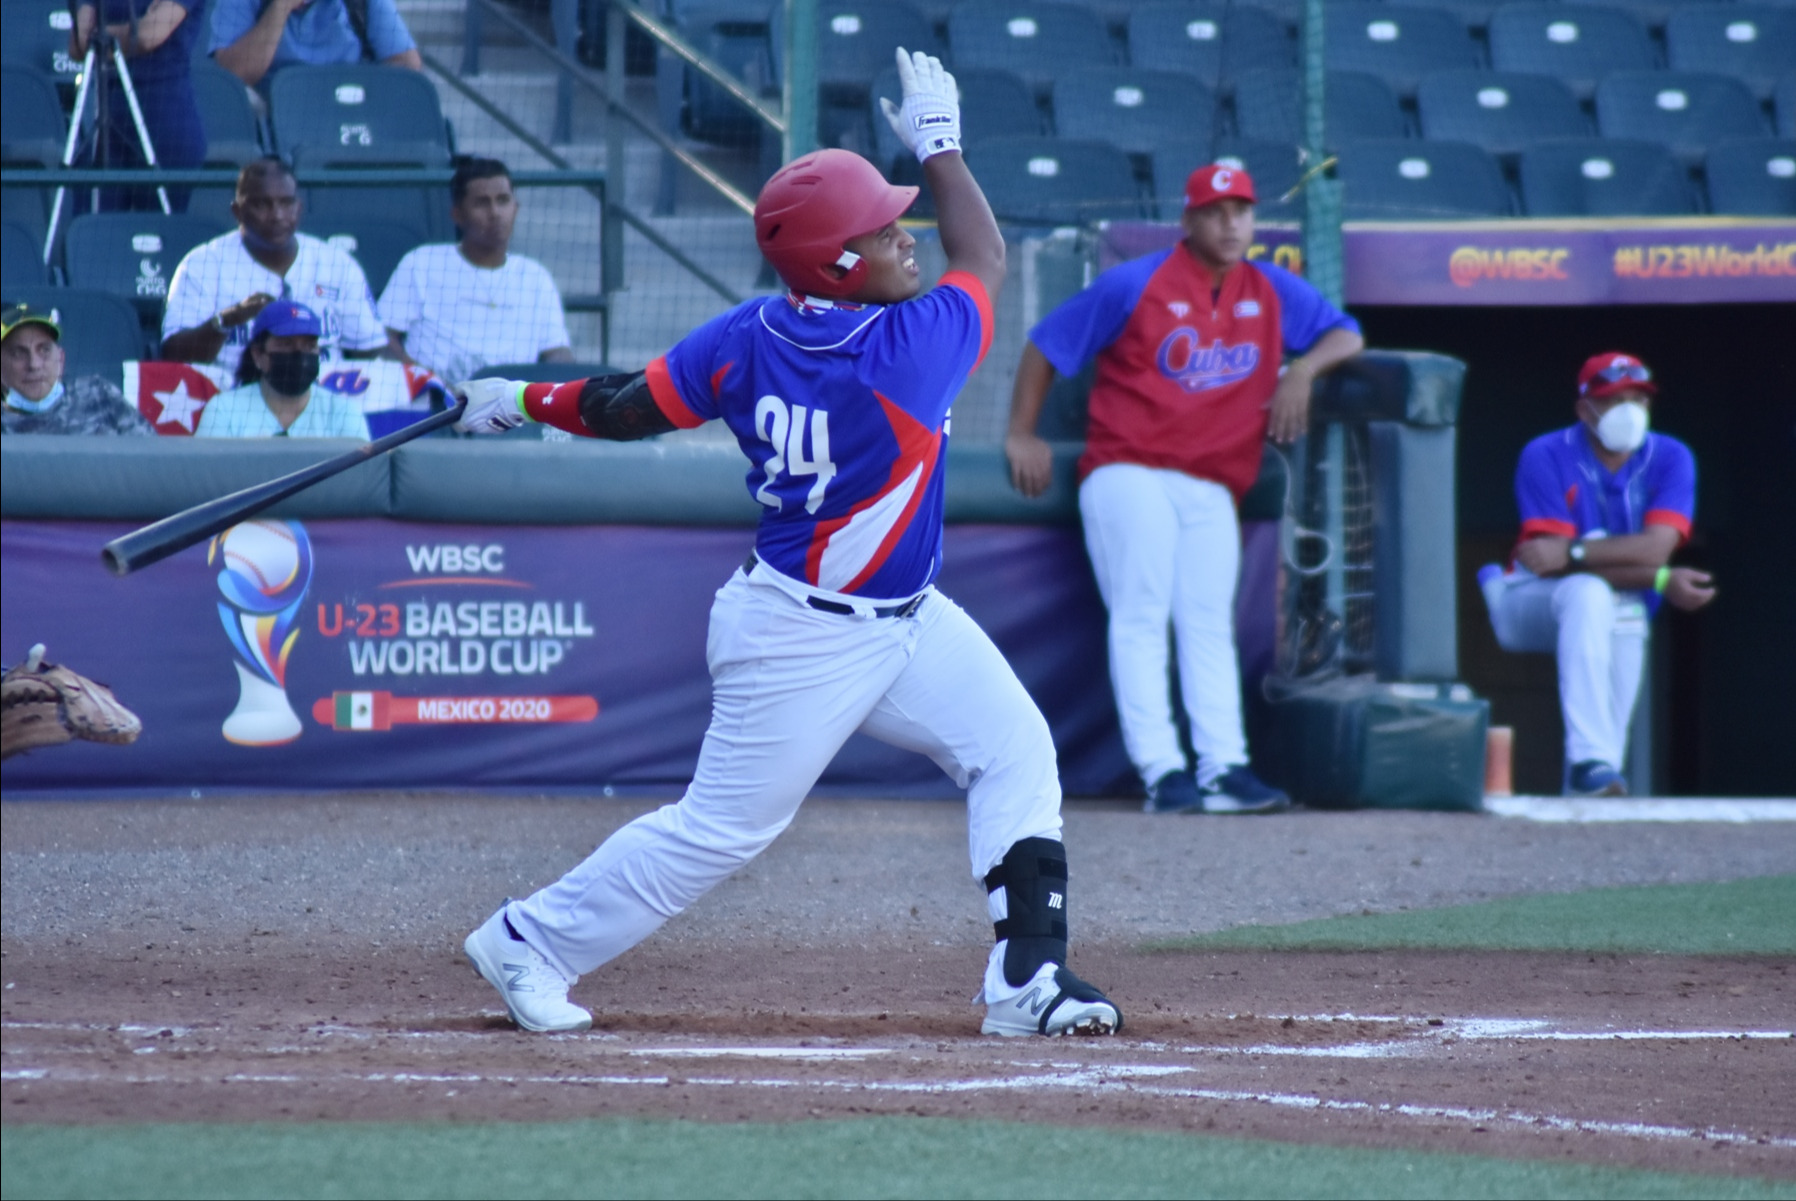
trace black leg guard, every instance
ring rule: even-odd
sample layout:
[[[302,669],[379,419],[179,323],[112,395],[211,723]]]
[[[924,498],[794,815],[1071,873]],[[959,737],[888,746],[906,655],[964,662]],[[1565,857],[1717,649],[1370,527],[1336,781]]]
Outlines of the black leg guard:
[[[1022,987],[1047,961],[1065,966],[1068,954],[1067,897],[1068,868],[1063,844],[1046,838],[1027,838],[1014,843],[1000,863],[984,878],[988,894],[1005,888],[1008,917],[993,924],[997,940],[1009,940],[1004,959],[1004,976],[1011,987]]]

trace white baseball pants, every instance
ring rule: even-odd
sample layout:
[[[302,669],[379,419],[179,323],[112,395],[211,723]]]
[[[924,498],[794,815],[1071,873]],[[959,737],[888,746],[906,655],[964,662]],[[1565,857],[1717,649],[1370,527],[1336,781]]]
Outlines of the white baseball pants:
[[[693,781],[681,800],[626,824],[563,878],[506,910],[515,931],[572,980],[631,948],[773,842],[792,820],[806,795],[846,739],[855,731],[928,755],[968,793],[970,869],[981,880],[1021,838],[1060,838],[1060,791],[1055,750],[1044,718],[989,637],[954,602],[932,590],[912,617],[849,616],[816,611],[802,601],[806,593],[845,602],[858,599],[806,588],[759,563],[751,574],[738,573],[716,594],[706,653],[714,684],[713,714]],[[1004,943],[998,944],[990,962],[1001,966]]]
[[[1187,767],[1177,738],[1168,680],[1168,622],[1176,642],[1183,704],[1190,724],[1199,782],[1207,785],[1232,767],[1248,763],[1234,631],[1234,604],[1241,557],[1240,531],[1233,498],[1224,486],[1174,470],[1112,463],[1095,469],[1080,487],[1079,499],[1088,551],[1109,616],[1108,645],[1112,680],[1125,748],[1144,781],[1150,786],[1166,773]]]
[[[1618,770],[1623,764],[1627,734],[1641,679],[1649,626],[1643,602],[1628,593],[1619,594],[1599,576],[1579,572],[1555,578],[1539,578],[1519,567],[1506,577],[1493,574],[1484,591],[1498,642],[1507,652],[1555,652],[1565,733],[1566,766],[1596,759]]]

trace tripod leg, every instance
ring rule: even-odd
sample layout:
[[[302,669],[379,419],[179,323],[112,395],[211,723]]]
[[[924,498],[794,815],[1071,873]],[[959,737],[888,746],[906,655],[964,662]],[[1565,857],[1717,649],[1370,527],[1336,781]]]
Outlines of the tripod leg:
[[[92,84],[96,62],[95,50],[90,43],[85,56],[79,84],[72,111],[61,164],[65,168],[72,167],[78,143],[81,123]],[[67,189],[66,185],[58,185],[55,192],[53,208],[49,217],[48,230],[43,250],[43,260],[47,267],[50,262]]]
[[[146,163],[150,168],[158,166],[154,149],[142,112],[122,47],[115,46],[113,51],[120,81],[126,97],[127,103]],[[159,185],[156,189],[162,213],[167,214],[172,211],[166,188]]]

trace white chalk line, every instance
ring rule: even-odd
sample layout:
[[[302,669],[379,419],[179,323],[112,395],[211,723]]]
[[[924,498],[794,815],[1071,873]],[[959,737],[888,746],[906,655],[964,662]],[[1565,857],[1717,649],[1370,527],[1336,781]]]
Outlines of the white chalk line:
[[[1538,796],[1485,797],[1485,811],[1504,817],[1547,823],[1575,823],[1580,824],[1630,822],[1718,823],[1796,822],[1796,799],[1777,798],[1755,799],[1719,798],[1573,798]]]
[[[220,1078],[224,1084],[313,1084],[334,1082],[368,1084],[522,1085],[575,1087],[686,1086],[940,1095],[978,1092],[1078,1090],[1331,1112],[1383,1115],[1487,1127],[1494,1124],[1560,1133],[1587,1133],[1650,1141],[1693,1141],[1796,1149],[1796,1135],[1754,1135],[1727,1129],[1585,1119],[1515,1110],[1346,1100],[1294,1093],[1196,1088],[1137,1083],[1136,1078],[1155,1078],[1193,1069],[1153,1065],[1125,1065],[1060,1073],[943,1081],[860,1081],[763,1078],[590,1075],[494,1075],[474,1073],[339,1073],[321,1076],[292,1073],[238,1073]],[[193,1085],[195,1080],[172,1075],[126,1075],[74,1072],[63,1069],[29,1068],[0,1071],[0,1081]]]

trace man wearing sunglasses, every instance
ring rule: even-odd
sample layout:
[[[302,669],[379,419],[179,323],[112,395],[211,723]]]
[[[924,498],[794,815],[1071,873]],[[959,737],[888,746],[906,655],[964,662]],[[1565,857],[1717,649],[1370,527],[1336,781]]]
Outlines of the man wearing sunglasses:
[[[1620,772],[1631,714],[1638,691],[1650,619],[1666,601],[1683,610],[1698,610],[1716,595],[1708,573],[1668,564],[1673,552],[1689,538],[1694,512],[1696,471],[1690,448],[1672,436],[1650,432],[1650,409],[1657,390],[1648,367],[1632,355],[1610,352],[1591,357],[1579,373],[1575,425],[1535,438],[1522,452],[1515,482],[1522,527],[1509,571],[1491,564],[1478,573],[1498,641],[1509,652],[1555,652],[1565,729],[1566,793],[1585,796],[1626,796],[1628,784]]]

